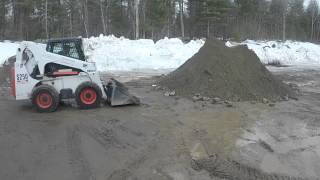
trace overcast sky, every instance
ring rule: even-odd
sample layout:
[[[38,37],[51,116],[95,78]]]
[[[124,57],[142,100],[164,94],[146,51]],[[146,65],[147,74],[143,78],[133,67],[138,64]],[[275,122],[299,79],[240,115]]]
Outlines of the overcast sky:
[[[305,0],[305,6],[307,6],[310,0]],[[319,4],[320,4],[320,0],[317,0]]]

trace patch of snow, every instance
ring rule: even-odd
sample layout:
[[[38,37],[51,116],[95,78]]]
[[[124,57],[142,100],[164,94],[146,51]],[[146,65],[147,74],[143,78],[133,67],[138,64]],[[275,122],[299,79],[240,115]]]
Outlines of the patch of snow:
[[[320,64],[320,45],[315,44],[307,42],[285,41],[287,42],[273,41],[260,41],[246,40],[239,45],[247,45],[249,49],[253,50],[259,58],[263,64],[277,64],[291,66],[298,66],[303,67],[316,65],[319,66]],[[239,44],[232,42],[227,42],[225,46],[231,47],[235,46]]]
[[[7,59],[15,55],[18,47],[20,45],[17,43],[11,43],[13,42],[3,41],[5,42],[0,42],[0,67],[5,63]]]
[[[228,47],[235,47],[239,45],[241,45],[241,43],[234,42],[228,41],[224,44]]]
[[[156,70],[163,69],[174,69],[180,66],[200,50],[199,49],[204,45],[204,40],[193,40],[186,44],[177,38],[168,39],[170,38],[165,38],[155,42],[149,39],[132,40],[122,37],[118,38],[114,36],[104,36],[100,35],[99,37],[92,37],[88,39],[84,39],[84,47],[86,54],[89,58],[89,61],[96,62],[99,71],[130,71],[146,69],[152,69]]]

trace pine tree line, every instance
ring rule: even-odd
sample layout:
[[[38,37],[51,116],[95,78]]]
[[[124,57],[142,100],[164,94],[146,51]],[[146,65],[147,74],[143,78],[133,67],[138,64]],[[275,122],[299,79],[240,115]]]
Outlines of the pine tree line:
[[[159,39],[165,37],[179,37],[187,39],[193,38],[210,37],[231,38],[236,40],[251,39],[269,39],[284,40],[288,39],[314,42],[320,40],[320,25],[319,6],[317,0],[311,0],[308,6],[304,8],[304,0],[188,0],[0,0],[0,39],[30,40],[79,36],[85,37],[96,36],[100,34],[113,34],[117,36],[124,36],[132,39],[143,38]]]

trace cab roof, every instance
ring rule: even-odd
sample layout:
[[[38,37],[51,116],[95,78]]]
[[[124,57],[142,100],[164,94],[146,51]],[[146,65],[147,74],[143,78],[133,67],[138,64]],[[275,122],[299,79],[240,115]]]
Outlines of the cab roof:
[[[49,39],[47,43],[49,44],[50,43],[66,42],[82,42],[82,38],[80,37],[76,37],[78,38],[61,38],[53,39]]]

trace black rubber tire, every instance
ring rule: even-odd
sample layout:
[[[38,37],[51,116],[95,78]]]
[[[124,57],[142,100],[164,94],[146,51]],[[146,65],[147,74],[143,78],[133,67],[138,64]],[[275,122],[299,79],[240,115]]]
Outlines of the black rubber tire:
[[[80,109],[91,109],[99,107],[101,103],[102,97],[102,93],[101,89],[97,84],[90,82],[85,82],[81,84],[77,87],[77,88],[75,92],[75,99]],[[96,97],[97,95],[95,102],[91,104],[86,104],[82,102],[80,95],[83,90],[87,88],[90,88],[96,92]]]
[[[35,107],[38,112],[43,113],[48,113],[55,112],[57,109],[59,105],[59,94],[55,89],[55,88],[49,85],[42,85],[38,86],[33,89],[31,98],[33,106]],[[48,93],[51,97],[52,98],[52,102],[50,106],[51,107],[43,108],[37,103],[37,98],[40,93],[44,93],[44,92]]]

